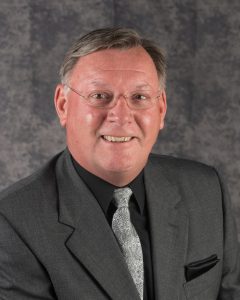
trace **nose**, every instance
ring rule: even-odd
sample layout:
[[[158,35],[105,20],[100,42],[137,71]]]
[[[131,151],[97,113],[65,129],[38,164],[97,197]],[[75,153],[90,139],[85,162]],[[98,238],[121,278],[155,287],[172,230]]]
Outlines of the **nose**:
[[[128,103],[126,98],[122,95],[117,98],[114,106],[108,110],[108,119],[110,122],[114,122],[117,123],[122,126],[123,125],[127,123],[131,123],[133,118],[133,111],[129,108]]]

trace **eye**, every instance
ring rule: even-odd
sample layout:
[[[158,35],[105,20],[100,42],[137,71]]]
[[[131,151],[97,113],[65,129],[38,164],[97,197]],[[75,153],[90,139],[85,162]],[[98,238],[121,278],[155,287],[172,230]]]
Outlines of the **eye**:
[[[89,97],[93,100],[98,100],[107,101],[111,100],[112,96],[110,94],[103,92],[98,92],[91,94]]]
[[[132,97],[133,100],[140,101],[144,101],[148,100],[148,96],[141,94],[134,94]]]

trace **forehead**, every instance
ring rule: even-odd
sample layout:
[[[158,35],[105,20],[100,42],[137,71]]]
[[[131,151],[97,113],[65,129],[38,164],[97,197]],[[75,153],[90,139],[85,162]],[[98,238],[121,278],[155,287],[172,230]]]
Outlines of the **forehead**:
[[[72,71],[71,77],[71,81],[75,79],[83,81],[97,79],[103,77],[110,77],[113,81],[115,77],[120,78],[130,79],[133,78],[140,79],[152,82],[158,80],[157,72],[156,68],[152,59],[145,49],[141,47],[136,47],[129,49],[111,49],[103,50],[92,53],[80,58]]]

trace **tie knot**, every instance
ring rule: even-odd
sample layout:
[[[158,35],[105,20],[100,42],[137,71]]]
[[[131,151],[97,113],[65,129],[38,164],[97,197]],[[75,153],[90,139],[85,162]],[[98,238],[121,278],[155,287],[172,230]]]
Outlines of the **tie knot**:
[[[114,204],[115,204],[117,208],[124,207],[128,207],[129,201],[130,198],[132,194],[132,190],[128,187],[124,188],[119,188],[114,190],[113,198],[114,200]]]

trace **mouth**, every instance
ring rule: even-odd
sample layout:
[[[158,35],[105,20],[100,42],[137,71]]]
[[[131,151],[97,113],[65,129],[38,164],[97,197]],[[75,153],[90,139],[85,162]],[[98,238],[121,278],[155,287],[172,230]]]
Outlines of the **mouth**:
[[[121,137],[117,136],[119,137],[114,136],[105,135],[101,136],[104,140],[109,142],[116,143],[125,143],[130,141],[135,137],[131,137],[125,136]]]

